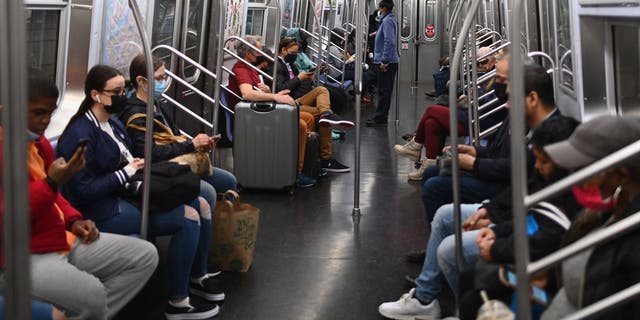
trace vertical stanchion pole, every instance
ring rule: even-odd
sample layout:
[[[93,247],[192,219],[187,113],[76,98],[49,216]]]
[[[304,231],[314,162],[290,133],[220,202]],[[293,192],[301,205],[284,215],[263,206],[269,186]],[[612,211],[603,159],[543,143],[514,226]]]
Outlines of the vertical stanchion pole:
[[[460,203],[460,179],[459,181],[460,171],[458,157],[458,132],[457,109],[456,86],[453,81],[449,86],[450,130],[450,134],[452,142],[452,176],[454,220],[456,262],[459,271],[462,271],[464,262],[462,255],[462,239]],[[461,65],[461,57],[465,45],[466,37],[472,24],[479,5],[482,0],[473,0],[467,13],[462,27],[460,31],[460,37],[457,41],[453,57],[450,61],[451,75],[456,75]]]
[[[513,8],[509,27],[511,31],[510,38],[511,42],[509,74],[510,88],[510,107],[511,143],[511,177],[514,220],[515,248],[518,248],[514,253],[515,257],[517,278],[518,311],[518,320],[530,320],[529,278],[527,272],[527,266],[529,262],[529,251],[527,237],[524,197],[527,192],[526,181],[526,156],[524,146],[525,117],[523,104],[524,100],[524,85],[523,56],[521,46],[521,37],[523,5],[523,0],[512,0]]]
[[[275,59],[273,65],[273,72],[272,79],[273,85],[272,91],[275,91],[275,86],[277,74],[278,63],[277,59],[279,54],[278,50],[278,46],[280,39],[280,33],[282,21],[282,18],[280,2],[279,0],[275,0],[276,4],[276,16],[277,16],[274,35],[274,49],[273,51],[275,55]]]
[[[216,59],[215,76],[216,74],[214,89],[214,96],[213,123],[213,133],[218,135],[219,129],[218,123],[219,119],[219,112],[222,78],[222,68],[224,61],[223,57],[224,55],[224,47],[225,39],[224,33],[226,21],[226,3],[222,1],[219,1],[219,9],[218,38],[216,52]],[[230,108],[232,106],[226,106]]]
[[[150,180],[152,157],[153,132],[154,98],[153,90],[149,90],[148,95],[146,109],[146,124],[144,153],[145,165],[143,171],[142,202],[140,235],[143,239],[147,238],[149,215],[149,200]],[[147,72],[147,77],[149,84],[149,88],[154,88],[154,71],[150,44],[146,30],[140,10],[135,0],[129,0],[128,4],[132,12],[142,41],[143,49],[145,56]]]
[[[359,191],[360,193],[360,158],[361,138],[360,134],[361,124],[361,107],[362,81],[363,49],[363,44],[362,40],[366,33],[363,29],[365,9],[366,4],[362,1],[355,1],[356,17],[356,31],[355,70],[354,84],[355,102],[355,110],[356,116],[355,121],[355,141],[354,164],[354,207],[351,215],[359,216],[362,214],[359,206],[360,202]]]
[[[4,207],[3,236],[2,243],[4,252],[5,308],[5,319],[31,319],[30,298],[30,265],[29,261],[30,245],[28,190],[26,155],[27,103],[27,81],[26,38],[23,0],[7,0],[0,3],[0,104],[4,105],[3,118],[3,146],[4,164],[2,170],[2,184]]]

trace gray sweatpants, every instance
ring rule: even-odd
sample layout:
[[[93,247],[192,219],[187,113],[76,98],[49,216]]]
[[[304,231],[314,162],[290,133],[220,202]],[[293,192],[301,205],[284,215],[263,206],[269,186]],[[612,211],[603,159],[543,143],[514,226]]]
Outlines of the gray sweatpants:
[[[158,263],[157,249],[149,242],[135,238],[106,233],[101,233],[97,240],[88,245],[78,241],[73,249],[66,255],[55,253],[31,254],[31,293],[34,298],[50,303],[63,310],[69,319],[111,319],[140,291],[154,271]],[[4,273],[0,277],[0,286],[4,287]]]

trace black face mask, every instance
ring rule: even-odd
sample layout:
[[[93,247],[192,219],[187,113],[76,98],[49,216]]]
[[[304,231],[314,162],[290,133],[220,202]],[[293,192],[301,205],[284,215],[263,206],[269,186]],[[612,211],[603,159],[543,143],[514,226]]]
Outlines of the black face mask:
[[[508,85],[495,82],[493,85],[494,93],[497,98],[498,98],[500,103],[502,104],[507,102],[509,98],[509,97],[506,91]]]
[[[112,96],[111,97],[111,105],[104,105],[105,111],[110,114],[117,114],[123,111],[127,105],[127,99],[126,95],[114,95]]]
[[[288,54],[288,55],[284,57],[284,59],[287,63],[292,64],[296,61],[297,57],[297,54]]]
[[[253,62],[252,65],[258,67],[261,63],[265,61],[265,58],[262,56],[258,56],[257,58],[256,56],[256,61]]]

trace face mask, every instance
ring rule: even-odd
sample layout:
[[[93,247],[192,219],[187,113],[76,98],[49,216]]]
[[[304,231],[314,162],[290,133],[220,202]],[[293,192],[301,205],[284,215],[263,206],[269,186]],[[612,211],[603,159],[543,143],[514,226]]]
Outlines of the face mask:
[[[105,110],[110,114],[115,114],[119,113],[124,110],[127,104],[126,103],[127,99],[126,96],[116,95],[110,97],[112,102],[111,105],[104,105]]]
[[[382,18],[382,14],[381,11],[377,11],[375,19],[378,22],[380,22]]]
[[[154,83],[154,93],[155,97],[160,97],[165,90],[167,89],[168,85],[168,81],[169,80],[165,79],[161,81],[155,80]]]
[[[584,208],[599,211],[611,209],[616,205],[617,196],[614,196],[603,199],[600,191],[598,187],[596,186],[585,188],[581,186],[575,186],[571,189],[577,202]]]
[[[257,58],[256,56],[256,61],[253,62],[252,65],[258,67],[261,63],[265,61],[265,58],[262,56],[258,56]]]
[[[503,103],[507,102],[509,97],[506,91],[508,85],[504,84],[498,83],[497,82],[493,84],[494,94],[499,100],[499,102]]]
[[[288,54],[284,59],[287,63],[292,64],[296,61],[297,57],[297,54]]]
[[[27,129],[27,140],[31,141],[36,140],[39,138],[39,135]]]

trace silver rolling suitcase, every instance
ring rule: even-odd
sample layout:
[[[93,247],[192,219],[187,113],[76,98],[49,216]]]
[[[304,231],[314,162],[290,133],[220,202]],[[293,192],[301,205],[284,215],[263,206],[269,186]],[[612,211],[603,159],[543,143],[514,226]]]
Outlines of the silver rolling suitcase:
[[[243,188],[275,189],[288,188],[290,193],[293,194],[296,182],[298,162],[298,147],[299,113],[296,106],[283,105],[270,102],[248,102],[242,101],[235,106],[234,143],[233,153],[234,161],[234,172],[239,184]]]

